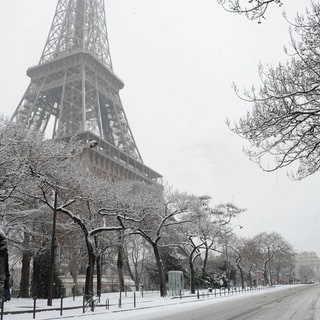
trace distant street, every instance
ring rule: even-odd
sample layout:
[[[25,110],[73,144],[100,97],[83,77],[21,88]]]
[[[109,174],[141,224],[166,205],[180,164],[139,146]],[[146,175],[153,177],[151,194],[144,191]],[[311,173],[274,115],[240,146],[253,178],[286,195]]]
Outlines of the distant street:
[[[161,308],[150,311],[146,310],[146,314],[140,313],[137,319],[142,320],[235,320],[316,320],[320,319],[320,285],[308,285],[306,286],[294,286],[285,290],[270,292],[254,296],[240,296],[236,299],[232,298],[228,299],[224,302],[214,303],[209,303],[202,306],[196,304],[192,307],[186,305],[185,311],[183,307],[166,311]],[[131,318],[135,319],[134,313],[132,313]]]

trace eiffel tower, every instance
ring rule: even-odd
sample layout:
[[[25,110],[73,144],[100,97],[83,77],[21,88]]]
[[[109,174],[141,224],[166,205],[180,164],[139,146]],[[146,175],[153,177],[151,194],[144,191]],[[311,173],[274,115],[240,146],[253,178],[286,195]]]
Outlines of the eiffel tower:
[[[120,99],[119,92],[124,86],[123,82],[114,74],[110,52],[107,31],[104,0],[59,0],[46,43],[38,65],[27,69],[27,75],[32,79],[11,119],[23,123],[27,129],[35,129],[46,134],[50,138],[69,138],[74,136],[90,143],[94,142],[94,147],[85,149],[83,157],[90,161],[90,165],[98,171],[102,171],[112,180],[127,179],[144,181],[150,183],[160,183],[161,175],[144,165],[130,128]]]

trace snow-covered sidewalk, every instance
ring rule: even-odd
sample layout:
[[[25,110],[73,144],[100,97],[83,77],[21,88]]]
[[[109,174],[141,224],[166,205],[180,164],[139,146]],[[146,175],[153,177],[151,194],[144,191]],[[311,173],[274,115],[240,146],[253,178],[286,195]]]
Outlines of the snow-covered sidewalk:
[[[192,305],[195,303],[217,303],[226,299],[236,299],[248,295],[254,295],[261,294],[275,290],[280,290],[288,288],[288,286],[283,286],[279,287],[266,287],[255,289],[242,291],[238,289],[236,292],[233,290],[214,290],[210,292],[207,290],[200,291],[199,294],[191,295],[185,291],[183,295],[176,297],[168,296],[164,298],[160,297],[158,292],[144,292],[143,295],[139,292],[130,292],[121,294],[121,307],[120,304],[120,293],[107,293],[102,295],[100,301],[92,312],[89,307],[83,314],[83,297],[81,296],[64,298],[63,300],[59,299],[54,300],[52,307],[48,307],[46,300],[39,300],[16,298],[4,303],[4,309],[3,320],[30,320],[34,319],[43,320],[66,319],[68,318],[77,319],[92,319],[96,320],[109,319],[107,320],[132,318],[137,319],[138,310],[143,310],[155,308],[160,312],[165,309],[167,313],[169,309],[176,308],[183,305],[184,309],[188,305]],[[34,305],[37,309],[34,315]],[[131,317],[133,312],[136,317]]]

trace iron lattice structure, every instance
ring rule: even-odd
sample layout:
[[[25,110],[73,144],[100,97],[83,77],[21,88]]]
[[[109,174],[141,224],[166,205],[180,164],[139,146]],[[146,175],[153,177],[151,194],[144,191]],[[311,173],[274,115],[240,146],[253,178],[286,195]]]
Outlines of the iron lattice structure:
[[[110,52],[107,31],[104,0],[59,0],[47,40],[38,65],[27,69],[27,75],[32,79],[11,120],[23,123],[27,129],[35,129],[45,133],[49,138],[65,138],[77,136],[87,140],[95,140],[97,144],[95,157],[90,151],[88,155],[92,163],[96,163],[96,167],[108,171],[113,178],[143,179],[153,182],[161,178],[159,174],[144,165],[131,131],[120,99],[119,92],[124,86],[123,82],[114,74]]]

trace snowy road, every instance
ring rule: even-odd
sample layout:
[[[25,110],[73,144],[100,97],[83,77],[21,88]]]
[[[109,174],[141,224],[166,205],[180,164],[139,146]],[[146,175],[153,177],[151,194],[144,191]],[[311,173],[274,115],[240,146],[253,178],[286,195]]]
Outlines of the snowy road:
[[[98,308],[93,312],[88,312],[82,315],[82,309],[76,309],[64,310],[62,318],[57,310],[38,312],[35,319],[40,320],[74,319],[85,320],[196,320],[320,320],[320,285],[295,285],[293,286],[287,286],[267,288],[259,291],[227,296],[220,296],[206,295],[198,299],[194,296],[181,299],[161,298],[158,296],[147,295],[143,300],[140,296],[137,309],[132,307],[132,297],[128,294],[127,298],[123,297],[125,302],[123,309],[119,309],[114,303],[109,311],[102,307]],[[30,309],[30,304],[31,300],[17,299],[13,299],[4,306],[9,313],[4,316],[4,320],[32,320],[32,313],[10,314],[10,310],[15,310]],[[69,307],[82,301],[80,296],[74,301],[70,298],[64,300],[64,305]],[[38,302],[40,306],[45,307],[46,300]],[[114,294],[114,298],[119,297]],[[55,301],[56,305],[60,301]],[[113,297],[108,294],[111,299]]]
[[[124,314],[112,319],[159,320],[238,320],[315,320],[320,319],[320,287],[316,285],[300,287],[293,287],[287,290],[276,291],[249,297],[244,296],[237,299],[226,299],[225,301],[217,303],[204,302],[187,306],[179,305],[174,309],[165,307],[157,309],[141,311],[135,315],[135,310],[126,315]]]

